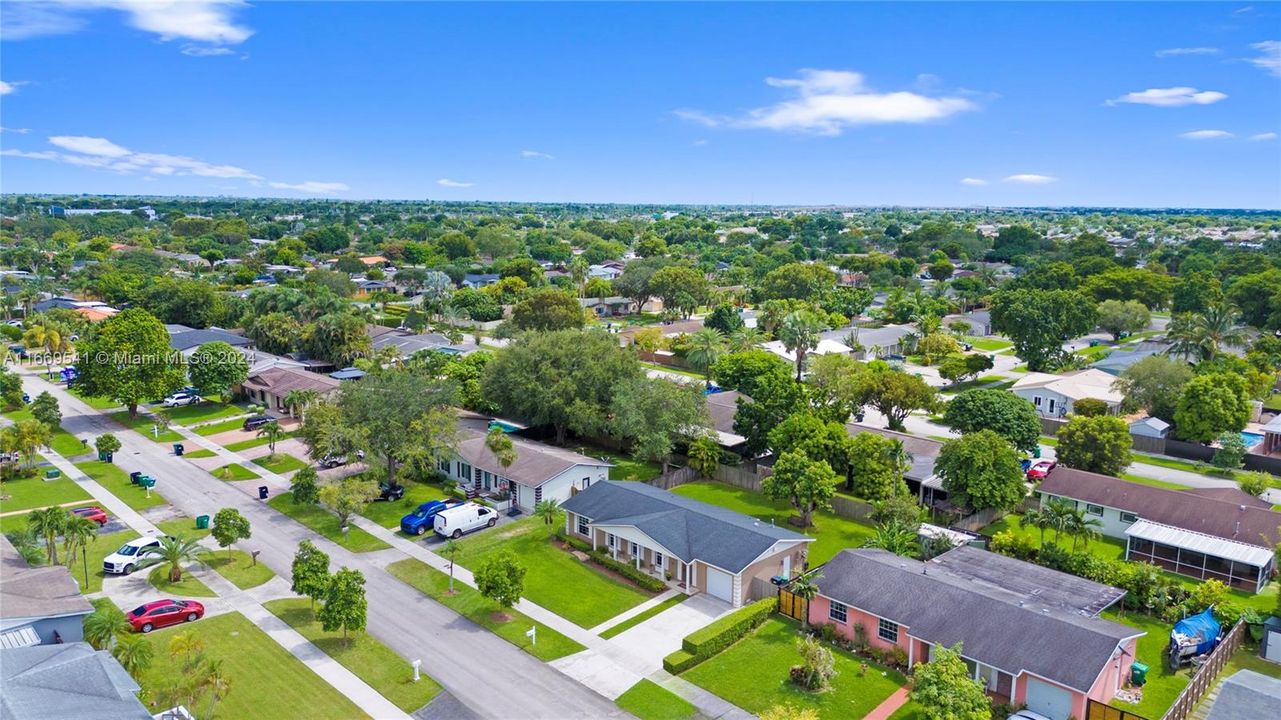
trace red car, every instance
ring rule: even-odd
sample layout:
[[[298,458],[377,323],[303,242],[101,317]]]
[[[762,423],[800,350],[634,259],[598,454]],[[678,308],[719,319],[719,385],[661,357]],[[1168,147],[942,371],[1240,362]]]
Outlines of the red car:
[[[148,633],[155,629],[184,622],[192,622],[202,617],[204,613],[204,607],[201,603],[194,601],[168,599],[154,601],[138,607],[127,615],[129,622],[136,631]]]
[[[100,527],[104,525],[108,522],[109,518],[105,511],[101,508],[97,506],[87,506],[89,507],[76,508],[71,511],[73,514],[87,518],[97,523]]]
[[[1034,480],[1039,480],[1044,479],[1053,468],[1057,465],[1056,461],[1045,459],[1034,462],[1027,471],[1027,478]]]

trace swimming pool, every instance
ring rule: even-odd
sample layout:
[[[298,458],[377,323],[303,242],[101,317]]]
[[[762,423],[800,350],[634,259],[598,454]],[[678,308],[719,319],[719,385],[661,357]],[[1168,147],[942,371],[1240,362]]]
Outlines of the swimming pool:
[[[1245,431],[1242,431],[1240,434],[1246,448],[1250,448],[1262,442],[1264,438],[1263,434]]]

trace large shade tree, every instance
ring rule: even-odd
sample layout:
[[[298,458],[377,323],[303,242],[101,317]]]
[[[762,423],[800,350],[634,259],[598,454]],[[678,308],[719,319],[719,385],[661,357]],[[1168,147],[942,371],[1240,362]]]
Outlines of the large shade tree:
[[[131,417],[136,417],[138,404],[164,397],[184,384],[185,372],[181,362],[170,347],[168,332],[160,321],[144,310],[133,308],[121,312],[101,322],[87,339],[82,339],[79,346],[76,383],[85,396],[109,397],[125,405]]]

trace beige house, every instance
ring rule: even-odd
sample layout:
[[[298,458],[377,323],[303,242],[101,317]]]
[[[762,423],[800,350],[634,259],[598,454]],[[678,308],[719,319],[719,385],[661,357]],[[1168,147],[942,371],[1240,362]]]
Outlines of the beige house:
[[[1018,380],[1011,388],[1011,392],[1031,402],[1041,416],[1052,418],[1064,417],[1071,413],[1075,401],[1087,398],[1101,400],[1107,404],[1110,412],[1116,412],[1124,398],[1123,394],[1112,387],[1116,377],[1098,369],[1086,369],[1061,375],[1031,372]]]
[[[262,371],[251,373],[241,386],[242,393],[251,401],[264,405],[271,414],[288,414],[290,410],[284,399],[292,390],[313,390],[321,400],[337,391],[342,382],[329,376],[289,367],[271,367]]]

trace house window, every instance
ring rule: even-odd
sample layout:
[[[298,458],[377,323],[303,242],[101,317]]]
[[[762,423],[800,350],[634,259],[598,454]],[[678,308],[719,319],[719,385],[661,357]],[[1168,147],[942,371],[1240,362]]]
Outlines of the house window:
[[[1120,512],[1120,518],[1122,522],[1130,523],[1137,522],[1138,518],[1136,514],[1127,512]]]
[[[634,557],[638,556],[640,551],[639,552],[639,547],[637,543],[633,542],[630,545],[630,555]]]
[[[612,533],[608,533],[606,538],[608,547],[613,548],[615,547],[615,537]]]
[[[483,471],[483,480],[484,488],[488,491],[491,487],[491,483],[492,475],[487,471]]]
[[[879,619],[878,624],[878,637],[889,642],[897,643],[898,637],[898,625],[890,621],[883,619]]]
[[[1086,512],[1091,515],[1102,516],[1104,512],[1103,506],[1091,504],[1087,503],[1086,508]]]
[[[577,533],[583,535],[588,535],[588,519],[581,515],[577,515]]]
[[[1050,398],[1048,402],[1048,410],[1052,415],[1055,411],[1055,398]]]
[[[1039,396],[1035,396],[1034,399],[1034,405],[1038,408],[1040,408],[1042,404],[1042,398]]]
[[[591,481],[591,477],[586,477],[582,479],[581,488],[586,490],[590,485]]]
[[[834,601],[829,604],[829,618],[838,623],[845,624],[848,622],[847,605]]]
[[[664,559],[662,553],[656,552],[654,554],[654,561],[653,563],[655,567],[660,569],[663,567]]]
[[[536,504],[542,501],[542,487],[540,486],[535,488],[534,493],[534,500],[535,504]]]

